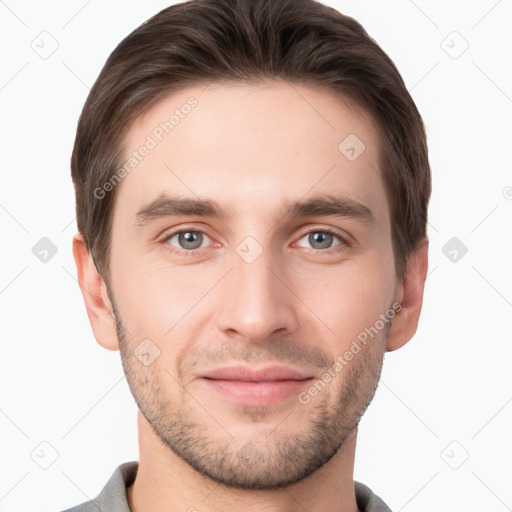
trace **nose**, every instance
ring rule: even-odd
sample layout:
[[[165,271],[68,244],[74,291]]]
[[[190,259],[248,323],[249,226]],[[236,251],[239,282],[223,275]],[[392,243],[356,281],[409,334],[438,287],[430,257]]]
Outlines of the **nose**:
[[[297,300],[290,289],[289,276],[286,276],[278,259],[272,257],[271,249],[266,249],[253,261],[234,252],[232,257],[233,268],[222,282],[217,313],[218,328],[229,337],[239,337],[249,342],[266,342],[274,333],[281,331],[282,335],[295,331],[297,323],[297,318],[294,304]]]

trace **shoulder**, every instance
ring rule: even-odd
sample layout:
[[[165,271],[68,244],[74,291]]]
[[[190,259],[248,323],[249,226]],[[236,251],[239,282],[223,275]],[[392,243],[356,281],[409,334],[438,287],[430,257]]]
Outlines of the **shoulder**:
[[[94,501],[89,501],[68,509],[62,512],[91,512],[95,511],[97,512],[98,508],[98,504],[97,506]]]
[[[372,490],[367,486],[360,482],[354,481],[355,492],[356,494],[356,499],[358,507],[361,512],[392,512],[390,508],[386,504],[378,495],[374,494]]]
[[[130,512],[126,496],[126,488],[130,486],[133,482],[137,473],[138,465],[137,460],[124,463],[117,467],[104,487],[96,498],[80,504],[74,507],[67,509],[61,512]]]

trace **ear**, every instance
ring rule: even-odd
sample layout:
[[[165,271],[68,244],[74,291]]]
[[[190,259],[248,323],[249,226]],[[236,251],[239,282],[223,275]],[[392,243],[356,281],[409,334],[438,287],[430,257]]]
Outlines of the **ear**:
[[[77,233],[73,239],[73,255],[76,263],[78,279],[89,319],[95,338],[100,345],[110,350],[119,350],[119,343],[115,326],[115,318],[112,311],[112,306],[107,294],[106,286],[102,277],[98,274],[92,257],[89,252],[85,241],[81,233]]]
[[[401,304],[401,308],[392,320],[392,324],[389,330],[386,345],[386,351],[393,351],[403,346],[413,337],[416,332],[423,301],[424,285],[426,277],[428,265],[428,239],[423,239],[407,260],[407,271],[406,276],[397,291],[395,301]]]

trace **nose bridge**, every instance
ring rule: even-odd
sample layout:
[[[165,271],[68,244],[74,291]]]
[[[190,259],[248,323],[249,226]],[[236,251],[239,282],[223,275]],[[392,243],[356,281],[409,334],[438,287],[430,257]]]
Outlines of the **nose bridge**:
[[[277,265],[276,259],[273,255],[268,243],[265,247],[260,244],[252,237],[248,237],[236,249],[236,257],[234,257],[234,279],[241,296],[243,293],[247,299],[254,297],[258,303],[258,299],[275,297],[276,292],[275,274],[270,270]]]
[[[268,239],[266,243],[257,241],[254,237],[248,236],[236,248],[231,256],[233,269],[228,275],[223,288],[221,302],[219,306],[219,329],[236,331],[248,341],[257,341],[264,340],[275,331],[283,328],[287,330],[294,328],[294,317],[290,300],[290,295],[282,281],[275,274],[279,275],[280,261],[278,255],[274,255]]]

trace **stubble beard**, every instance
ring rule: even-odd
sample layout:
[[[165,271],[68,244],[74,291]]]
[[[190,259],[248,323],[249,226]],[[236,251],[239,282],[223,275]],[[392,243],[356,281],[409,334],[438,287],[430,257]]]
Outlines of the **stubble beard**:
[[[337,376],[306,405],[297,402],[293,413],[284,413],[285,418],[271,432],[247,439],[234,439],[222,425],[222,417],[215,421],[203,405],[199,406],[185,389],[178,398],[169,394],[169,380],[176,380],[169,372],[153,363],[150,367],[144,367],[132,352],[139,340],[130,339],[111,296],[123,368],[132,394],[140,410],[162,443],[200,474],[219,484],[243,490],[266,490],[282,488],[298,482],[308,477],[328,462],[337,452],[347,437],[356,427],[374,396],[381,373],[384,353],[381,348],[365,347]],[[249,430],[266,415],[265,408],[246,408],[242,418],[249,426]],[[383,348],[387,333],[387,327],[371,342]],[[290,421],[295,425],[301,418],[303,422],[300,431],[286,432]],[[329,399],[334,391],[339,397],[332,406]]]

